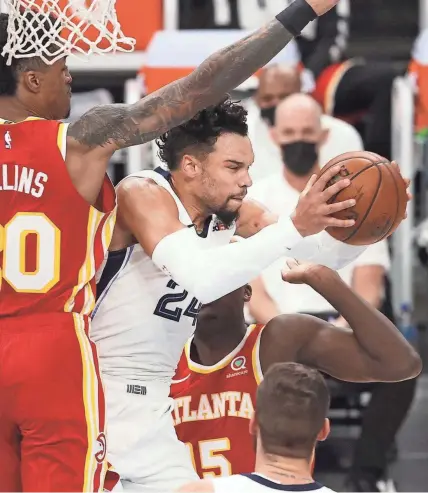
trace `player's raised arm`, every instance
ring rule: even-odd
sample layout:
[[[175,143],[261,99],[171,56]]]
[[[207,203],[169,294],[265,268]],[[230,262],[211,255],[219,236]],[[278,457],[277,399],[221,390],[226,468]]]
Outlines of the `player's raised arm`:
[[[281,51],[307,24],[336,5],[339,0],[296,0],[268,24],[247,37],[213,54],[189,75],[162,88],[132,105],[109,105],[97,107],[91,110],[70,126],[68,136],[88,150],[100,147],[108,154],[118,149],[140,144],[152,140],[172,128],[191,118],[202,109],[218,102],[230,91],[244,81]]]
[[[304,283],[309,285],[325,298],[346,320],[351,328],[340,328],[312,316],[300,315],[282,315],[269,322],[263,331],[260,353],[262,368],[266,370],[273,363],[293,360],[318,369],[336,378],[347,381],[363,382],[376,381],[394,382],[416,377],[422,370],[421,358],[390,320],[351,290],[341,279],[337,273],[325,267],[310,265],[300,265],[292,261],[291,270],[283,274],[284,280],[293,283]]]

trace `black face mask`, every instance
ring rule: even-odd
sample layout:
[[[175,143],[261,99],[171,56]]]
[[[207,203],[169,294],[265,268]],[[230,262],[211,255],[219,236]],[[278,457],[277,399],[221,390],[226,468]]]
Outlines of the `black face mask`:
[[[260,111],[261,118],[267,123],[267,125],[271,127],[274,126],[275,120],[276,105],[268,108],[261,108]]]
[[[282,156],[284,164],[291,172],[298,176],[304,176],[308,174],[317,162],[318,155],[315,143],[303,141],[297,141],[290,143],[281,145]]]

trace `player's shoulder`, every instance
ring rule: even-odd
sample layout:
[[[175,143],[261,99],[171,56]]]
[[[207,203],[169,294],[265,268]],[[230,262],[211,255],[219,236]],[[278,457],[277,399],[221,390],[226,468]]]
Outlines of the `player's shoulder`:
[[[286,348],[288,354],[292,355],[294,350],[298,350],[303,342],[307,339],[308,335],[312,334],[319,329],[324,322],[315,316],[304,314],[282,314],[275,317],[267,323],[263,329],[261,337],[260,348],[262,352],[266,347],[269,353],[276,350],[281,352]]]
[[[130,228],[132,222],[136,228],[137,223],[141,226],[144,222],[147,227],[155,227],[156,231],[160,224],[169,224],[170,221],[175,221],[179,219],[179,212],[178,207],[173,197],[168,190],[161,186],[149,177],[129,176],[120,183],[116,188],[116,192],[118,208],[118,223]]]
[[[147,209],[151,206],[174,204],[174,200],[169,192],[152,178],[150,176],[138,175],[130,175],[120,182],[116,187],[116,193],[119,201],[138,202],[144,201],[145,206]]]
[[[282,334],[286,331],[297,330],[309,324],[311,324],[320,319],[308,314],[293,313],[287,314],[281,314],[275,317],[268,322],[265,326],[263,330],[264,333],[270,332],[274,333],[278,332]]]

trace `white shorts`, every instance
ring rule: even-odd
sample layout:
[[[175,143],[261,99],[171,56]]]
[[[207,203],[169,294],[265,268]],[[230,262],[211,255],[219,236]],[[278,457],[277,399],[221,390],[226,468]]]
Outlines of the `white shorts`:
[[[120,476],[123,489],[149,493],[172,491],[189,482],[198,479],[193,467],[189,452],[186,446],[178,440],[173,424],[172,416],[173,400],[168,397],[169,387],[164,384],[149,384],[103,375],[106,398],[107,438],[107,453],[109,461]]]

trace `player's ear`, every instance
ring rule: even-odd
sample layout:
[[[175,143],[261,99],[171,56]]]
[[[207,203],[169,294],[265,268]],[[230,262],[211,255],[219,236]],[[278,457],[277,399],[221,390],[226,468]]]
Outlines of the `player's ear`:
[[[43,74],[39,72],[35,71],[26,71],[22,72],[20,77],[22,82],[27,90],[34,94],[40,93],[42,82]]]
[[[322,441],[326,440],[326,439],[330,433],[330,422],[328,418],[325,418],[323,426],[318,435],[317,438],[318,441]]]
[[[185,174],[191,178],[193,178],[199,174],[201,170],[201,165],[199,161],[193,156],[191,156],[187,154],[186,154],[182,157],[180,165]]]

